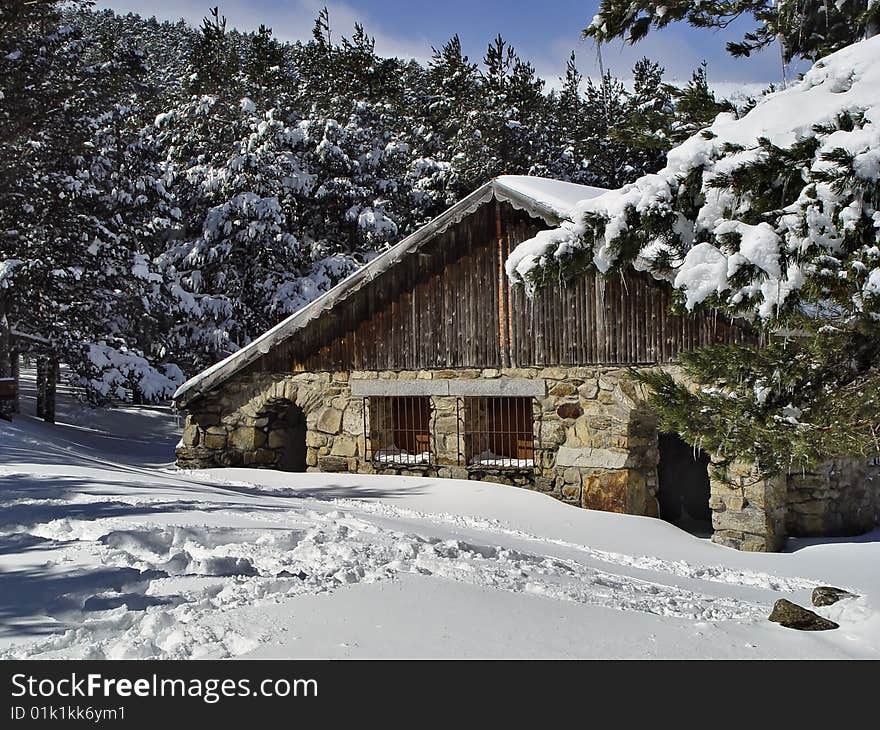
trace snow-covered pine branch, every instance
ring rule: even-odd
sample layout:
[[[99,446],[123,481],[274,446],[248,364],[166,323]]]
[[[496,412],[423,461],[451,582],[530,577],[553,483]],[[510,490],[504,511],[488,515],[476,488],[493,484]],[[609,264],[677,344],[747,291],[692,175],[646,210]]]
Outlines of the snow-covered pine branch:
[[[771,319],[803,311],[803,304],[819,297],[834,301],[842,311],[855,315],[880,311],[880,212],[880,64],[880,37],[853,45],[818,62],[795,87],[766,96],[742,119],[725,112],[711,125],[668,153],[665,169],[579,205],[569,222],[557,229],[542,232],[513,251],[506,265],[511,280],[533,286],[592,265],[603,272],[630,264],[673,282],[688,309],[706,302],[735,314]]]

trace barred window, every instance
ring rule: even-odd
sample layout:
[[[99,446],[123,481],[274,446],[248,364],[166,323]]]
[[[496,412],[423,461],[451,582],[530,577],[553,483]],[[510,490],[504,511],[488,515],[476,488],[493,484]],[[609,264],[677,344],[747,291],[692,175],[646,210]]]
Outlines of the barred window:
[[[524,397],[474,397],[463,399],[463,417],[460,403],[459,410],[464,432],[465,458],[468,465],[515,468],[532,468],[535,464],[535,452],[533,399]]]
[[[433,460],[430,435],[431,401],[429,397],[375,397],[369,397],[369,440],[372,460],[381,463],[410,465],[417,464],[430,464]]]

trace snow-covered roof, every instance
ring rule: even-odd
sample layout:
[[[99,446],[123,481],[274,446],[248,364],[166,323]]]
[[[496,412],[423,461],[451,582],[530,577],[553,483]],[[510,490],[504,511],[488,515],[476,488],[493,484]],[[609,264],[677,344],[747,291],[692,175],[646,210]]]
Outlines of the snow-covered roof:
[[[546,207],[554,218],[568,219],[574,206],[581,200],[595,197],[606,192],[606,189],[541,177],[517,175],[505,175],[497,178],[488,184],[495,186],[497,199],[504,200],[517,207],[517,201],[529,212],[538,212],[537,207]]]
[[[241,349],[195,376],[179,387],[172,398],[180,408],[200,395],[209,391],[272,349],[282,341],[374,279],[430,239],[456,224],[485,204],[493,200],[503,201],[554,226],[571,216],[571,208],[578,202],[605,193],[604,189],[544,178],[514,175],[504,175],[491,180],[400,242],[374,259],[331,289]]]

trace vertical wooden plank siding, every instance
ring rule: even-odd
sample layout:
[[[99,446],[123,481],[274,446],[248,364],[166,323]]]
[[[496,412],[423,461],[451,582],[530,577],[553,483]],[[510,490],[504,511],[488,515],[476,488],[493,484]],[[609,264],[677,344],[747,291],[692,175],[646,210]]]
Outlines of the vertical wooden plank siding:
[[[516,245],[547,226],[505,204],[491,203],[483,206],[456,225],[439,234],[310,323],[253,364],[249,369],[276,372],[295,370],[413,370],[426,368],[622,364],[643,364],[672,361],[680,350],[713,343],[752,340],[752,335],[738,323],[727,322],[710,312],[692,318],[668,314],[673,295],[669,285],[633,269],[603,277],[593,270],[575,280],[548,286],[530,298],[521,287],[511,287],[503,271],[503,262]]]

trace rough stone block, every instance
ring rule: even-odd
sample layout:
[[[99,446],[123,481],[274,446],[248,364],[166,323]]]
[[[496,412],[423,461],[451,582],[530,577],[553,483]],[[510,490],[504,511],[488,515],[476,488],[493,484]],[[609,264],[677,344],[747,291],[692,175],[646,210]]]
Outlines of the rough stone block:
[[[343,413],[342,426],[342,432],[351,435],[357,435],[363,433],[364,429],[364,412],[361,402],[353,402],[348,404]]]
[[[598,383],[595,379],[588,380],[578,388],[578,393],[581,399],[591,400],[596,398],[599,390]]]
[[[228,445],[230,448],[248,451],[262,447],[266,442],[266,433],[256,428],[246,426],[237,428],[228,435]]]
[[[336,434],[340,432],[342,421],[342,412],[336,408],[331,407],[327,407],[320,412],[317,418],[316,425],[317,430],[329,434]]]
[[[577,391],[575,386],[567,382],[558,382],[549,389],[549,395],[556,397],[564,397],[574,395]]]
[[[536,490],[544,492],[551,492],[554,487],[554,483],[553,479],[546,477],[536,477],[534,481],[534,485]]]
[[[227,447],[227,437],[225,431],[222,435],[209,433],[204,435],[203,444],[206,448],[215,449],[222,449]]]
[[[351,379],[351,396],[358,397],[380,396],[384,397],[393,396],[449,396],[449,385],[450,381],[446,380],[362,380]]]
[[[628,460],[630,455],[629,451],[584,447],[576,447],[562,446],[558,449],[556,460],[557,466],[569,466],[581,468],[608,469],[621,469],[628,465]]]
[[[559,421],[543,421],[540,426],[540,432],[539,434],[541,446],[545,448],[550,447],[554,447],[565,442],[566,437],[565,430]]]
[[[747,501],[740,495],[727,495],[722,498],[726,509],[735,510],[742,510],[748,505]]]
[[[593,430],[590,425],[588,416],[582,416],[575,421],[574,426],[571,432],[573,438],[570,440],[575,444],[588,447],[593,445]]]
[[[476,379],[468,380],[454,380],[448,382],[448,396],[477,397],[481,396],[490,397],[506,396],[513,397],[543,397],[546,393],[546,384],[543,380],[537,379],[498,378],[487,380]]]
[[[530,379],[536,377],[539,371],[535,368],[506,368],[502,370],[502,375],[511,378],[523,378]]]
[[[774,605],[773,609],[768,618],[769,621],[778,623],[785,627],[805,631],[819,631],[839,628],[838,624],[823,617],[805,608],[784,599],[779,599]]]
[[[857,595],[845,590],[839,588],[828,586],[819,586],[813,590],[811,597],[812,605],[819,607],[832,605],[843,599],[857,598]]]
[[[286,430],[282,429],[277,429],[269,432],[268,434],[267,443],[268,447],[274,449],[286,447],[288,440],[288,434]]]
[[[278,456],[275,451],[268,449],[258,449],[254,451],[244,452],[244,465],[265,466],[271,465],[277,462]]]
[[[355,439],[347,436],[338,436],[334,439],[331,451],[331,455],[348,457],[357,455],[357,444]]]
[[[569,374],[566,369],[555,367],[547,367],[542,370],[540,374],[542,378],[545,378],[557,380],[561,380],[567,378]]]
[[[584,476],[583,483],[582,503],[583,508],[620,513],[626,513],[629,475],[627,469],[611,472],[600,472]]]
[[[580,471],[576,468],[566,468],[563,472],[563,479],[566,484],[580,484],[581,480],[581,475]]]
[[[184,446],[191,447],[197,446],[199,443],[199,429],[196,424],[192,423],[188,420],[182,434],[182,441]]]
[[[326,455],[317,457],[317,465],[319,470],[323,472],[347,472],[349,469],[347,459],[343,457],[333,456]]]
[[[579,417],[583,414],[583,410],[578,403],[563,403],[556,408],[556,413],[560,419],[575,419]]]
[[[743,510],[737,511],[728,510],[724,512],[713,514],[712,524],[715,530],[733,530],[760,536],[772,534],[774,531],[774,527],[767,513],[761,509],[749,507]]]
[[[634,514],[641,515],[645,514],[647,509],[648,495],[647,484],[644,476],[639,472],[635,470],[628,470],[627,489],[627,496],[626,509],[628,514]]]
[[[177,465],[182,468],[194,469],[207,468],[216,466],[216,452],[202,447],[181,447],[176,449],[176,453]]]
[[[791,506],[794,510],[801,514],[808,515],[824,515],[830,511],[831,505],[829,502],[823,501],[807,501]]]
[[[737,549],[747,552],[766,552],[771,551],[775,548],[772,547],[773,541],[764,536],[752,535],[746,534]]]

